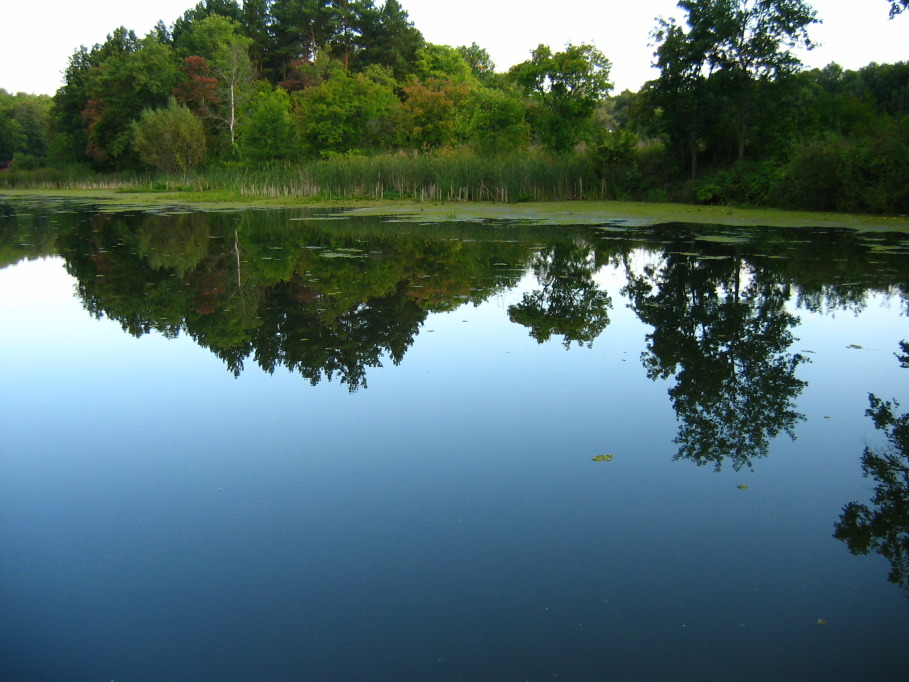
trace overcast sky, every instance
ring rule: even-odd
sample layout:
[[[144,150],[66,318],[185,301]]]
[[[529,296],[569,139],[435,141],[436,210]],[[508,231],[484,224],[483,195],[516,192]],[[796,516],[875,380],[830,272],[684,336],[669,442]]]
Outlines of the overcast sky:
[[[567,43],[593,42],[611,61],[616,93],[626,88],[637,90],[643,82],[659,75],[650,66],[653,51],[649,37],[657,16],[680,16],[674,0],[400,0],[413,22],[429,42],[456,46],[473,42],[487,49],[500,71],[528,58],[531,50],[542,42],[557,50]],[[154,2],[131,0],[46,0],[36,3],[8,0],[0,14],[0,87],[10,92],[55,93],[70,55],[81,45],[91,46],[102,41],[116,27],[122,25],[142,36],[149,32],[159,19],[170,25],[187,9],[195,5],[197,0],[158,0]],[[815,0],[811,3],[824,23],[812,27],[811,36],[823,46],[802,57],[807,67],[823,66],[834,61],[847,68],[856,69],[871,62],[886,63],[909,60],[909,13],[888,21],[889,0]]]

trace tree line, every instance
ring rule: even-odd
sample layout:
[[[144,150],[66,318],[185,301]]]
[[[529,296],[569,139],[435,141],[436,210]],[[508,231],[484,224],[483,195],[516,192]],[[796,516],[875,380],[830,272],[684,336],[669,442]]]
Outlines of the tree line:
[[[580,159],[587,180],[605,197],[783,206],[854,211],[905,212],[909,207],[909,171],[902,161],[909,151],[909,63],[873,64],[853,72],[832,64],[823,69],[803,70],[794,50],[812,46],[810,30],[819,17],[804,0],[679,0],[686,22],[659,20],[653,34],[659,76],[636,91],[611,95],[610,61],[595,45],[537,46],[525,62],[499,72],[485,49],[475,44],[456,47],[427,43],[398,0],[203,0],[169,25],[161,22],[143,38],[121,26],[102,44],[79,48],[69,59],[62,86],[53,97],[0,92],[0,162],[24,172],[39,166],[83,168],[86,173],[154,170],[171,176],[215,169],[304,164],[333,158],[395,154],[472,155],[487,158],[529,153]],[[892,1],[891,19],[901,12],[909,0]]]

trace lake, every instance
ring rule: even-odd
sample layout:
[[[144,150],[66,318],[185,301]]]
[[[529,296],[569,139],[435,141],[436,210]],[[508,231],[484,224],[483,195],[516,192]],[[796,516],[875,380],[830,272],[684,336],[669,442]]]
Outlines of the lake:
[[[636,680],[905,679],[909,653],[909,417],[897,402],[909,400],[909,235],[841,230],[622,224],[544,226],[526,221],[412,221],[310,209],[198,211],[104,207],[62,199],[0,201],[0,317],[3,321],[0,459],[0,677],[9,680]]]

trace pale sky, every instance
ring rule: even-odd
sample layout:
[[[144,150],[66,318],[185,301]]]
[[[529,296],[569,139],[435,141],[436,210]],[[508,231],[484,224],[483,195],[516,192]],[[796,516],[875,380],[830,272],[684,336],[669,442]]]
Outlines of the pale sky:
[[[611,61],[615,94],[626,88],[635,90],[659,73],[650,68],[653,50],[649,39],[657,16],[681,16],[674,0],[400,0],[413,22],[429,42],[456,46],[473,42],[487,49],[501,72],[528,58],[531,50],[542,42],[557,51],[567,43],[594,43]],[[159,19],[169,25],[199,0],[158,0],[154,3],[132,0],[47,0],[35,3],[7,0],[0,16],[0,87],[10,92],[54,93],[62,83],[62,73],[70,56],[80,45],[93,46],[121,24],[141,36],[147,34]],[[802,57],[807,67],[823,66],[833,61],[853,70],[871,62],[886,63],[909,60],[909,13],[888,21],[888,0],[815,0],[811,3],[824,23],[811,28],[812,38],[823,45]]]

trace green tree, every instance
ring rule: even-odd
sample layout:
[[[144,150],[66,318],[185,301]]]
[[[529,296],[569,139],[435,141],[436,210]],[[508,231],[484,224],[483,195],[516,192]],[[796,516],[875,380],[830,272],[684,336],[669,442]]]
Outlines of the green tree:
[[[8,161],[17,155],[20,160],[25,156],[35,161],[43,159],[47,155],[50,118],[51,99],[47,96],[22,93],[11,94],[0,88],[0,162]]]
[[[83,45],[70,56],[64,74],[63,85],[55,92],[51,111],[53,132],[55,137],[54,161],[65,164],[85,161],[88,141],[83,115],[88,100],[87,87],[89,76],[97,61],[97,46],[91,51]]]
[[[463,114],[465,134],[467,138],[481,153],[492,155],[509,152],[525,147],[530,139],[530,127],[526,120],[526,111],[519,97],[510,92],[484,87],[473,88],[468,97]]]
[[[689,40],[682,28],[670,22],[661,22],[660,26],[654,33],[654,38],[660,43],[655,54],[661,74],[659,79],[647,82],[641,92],[641,104],[635,109],[639,114],[636,121],[647,133],[663,137],[671,147],[682,156],[687,157],[692,181],[697,177],[699,152],[703,137],[715,126],[717,108],[713,106],[706,76],[702,72],[702,61],[700,51]]]
[[[204,158],[206,149],[203,123],[185,106],[178,104],[175,98],[171,98],[165,108],[144,110],[139,120],[132,124],[133,137],[132,144],[142,161],[164,173],[185,173],[195,167]]]
[[[565,51],[553,53],[548,46],[540,44],[532,53],[531,59],[511,68],[510,75],[523,89],[531,100],[530,123],[546,148],[560,153],[569,151],[579,142],[588,137],[596,107],[613,85],[608,81],[611,64],[600,51],[590,44],[567,45]]]
[[[422,80],[450,81],[454,83],[473,82],[474,78],[471,67],[465,59],[460,50],[446,45],[438,45],[429,43],[417,50],[415,68],[416,66],[415,76]]]
[[[359,70],[371,64],[389,68],[396,80],[402,81],[414,72],[417,51],[424,45],[423,37],[410,20],[407,13],[397,0],[385,0],[378,9],[371,0],[364,0],[358,3],[358,21],[357,28],[361,50],[351,59],[351,68]]]
[[[745,155],[748,105],[755,93],[755,84],[762,80],[772,80],[795,72],[801,64],[792,50],[799,46],[810,49],[813,45],[808,36],[808,27],[817,21],[816,12],[803,0],[680,0],[677,5],[686,12],[689,30],[685,32],[672,21],[663,21],[658,32],[667,40],[685,42],[684,47],[672,48],[683,57],[683,71],[699,75],[710,74],[710,78],[734,104],[737,129],[737,159]],[[668,78],[672,79],[674,67],[667,61],[662,68],[669,68]],[[686,87],[688,78],[683,78],[680,86]]]
[[[403,88],[405,118],[403,124],[405,138],[414,148],[428,150],[453,145],[468,138],[468,131],[466,127],[465,114],[475,88],[468,82],[453,82],[447,78],[442,80],[431,78],[424,82],[412,78],[409,84]]]
[[[327,155],[387,147],[393,142],[397,133],[397,120],[400,110],[400,103],[394,91],[394,81],[389,72],[378,67],[372,67],[363,73],[353,74],[338,70],[323,84],[294,94],[295,114],[305,147],[313,155]]]
[[[82,116],[86,124],[87,154],[98,166],[120,168],[134,165],[136,160],[132,153],[132,123],[137,120],[143,110],[166,106],[179,79],[178,65],[172,47],[158,42],[153,35],[137,41],[133,33],[118,28],[103,46],[95,50],[94,68],[89,71],[85,91],[88,96]]]
[[[483,84],[491,87],[498,84],[498,76],[496,73],[496,67],[487,50],[473,43],[469,46],[460,46],[456,48],[465,62],[469,65],[473,77]]]
[[[210,118],[227,131],[228,142],[231,148],[235,147],[237,128],[243,108],[253,93],[254,69],[249,53],[253,41],[243,34],[242,26],[238,22],[218,14],[213,14],[195,22],[176,43],[179,49],[204,58],[210,68],[210,76],[215,79],[214,96],[207,99],[207,107],[199,113],[204,117]]]
[[[191,33],[198,23],[212,16],[219,16],[239,23],[244,13],[245,6],[250,2],[244,2],[243,10],[235,0],[202,0],[197,4],[188,10],[175,21],[171,33],[173,44],[186,47],[186,34]],[[199,54],[191,49],[189,53]]]
[[[240,155],[245,161],[258,163],[276,160],[293,160],[299,156],[299,148],[293,118],[291,114],[291,99],[287,92],[279,89],[260,92],[251,100],[244,123],[240,129]]]

